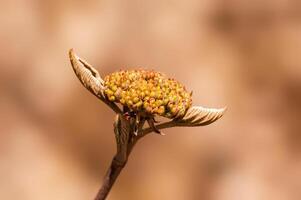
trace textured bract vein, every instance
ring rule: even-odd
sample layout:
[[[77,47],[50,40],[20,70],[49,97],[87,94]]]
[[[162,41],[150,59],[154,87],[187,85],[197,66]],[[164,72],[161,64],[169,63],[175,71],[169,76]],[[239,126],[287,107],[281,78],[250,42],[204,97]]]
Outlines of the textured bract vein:
[[[156,114],[168,118],[175,118],[183,116],[192,103],[191,93],[187,92],[184,86],[174,79],[168,78],[161,73],[148,70],[121,70],[108,75],[104,78],[105,94],[106,98],[113,102],[120,103],[125,106],[127,106],[130,110],[138,113],[147,115],[151,114],[152,115]]]

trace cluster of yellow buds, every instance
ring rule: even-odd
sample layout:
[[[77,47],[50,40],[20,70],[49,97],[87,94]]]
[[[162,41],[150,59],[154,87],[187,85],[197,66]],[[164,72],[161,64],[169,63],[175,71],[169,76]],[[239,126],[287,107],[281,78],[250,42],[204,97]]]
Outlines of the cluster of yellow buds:
[[[184,86],[177,81],[173,79],[168,78],[164,75],[158,72],[147,70],[121,70],[108,75],[104,79],[105,90],[104,91],[106,98],[113,102],[120,103],[124,106],[127,106],[131,110],[138,113],[148,115],[152,115],[156,114],[164,117],[173,118],[183,116],[192,103],[191,97],[192,93],[187,92]]]

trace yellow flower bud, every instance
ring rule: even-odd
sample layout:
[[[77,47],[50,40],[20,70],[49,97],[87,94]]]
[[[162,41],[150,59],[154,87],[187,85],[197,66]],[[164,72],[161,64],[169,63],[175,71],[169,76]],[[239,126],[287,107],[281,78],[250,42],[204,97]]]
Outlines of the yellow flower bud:
[[[116,85],[112,85],[111,90],[112,88],[113,93],[114,92],[117,90],[117,86]]]
[[[109,96],[113,95],[113,91],[109,89],[107,89],[106,88],[105,93]]]
[[[155,97],[156,95],[156,94],[153,90],[150,94],[150,97]]]
[[[157,109],[157,113],[160,115],[163,115],[165,111],[165,107],[164,106],[160,106],[158,110]]]
[[[144,108],[146,108],[150,105],[149,104],[148,102],[144,102],[143,105]]]
[[[143,101],[138,101],[140,102],[137,102],[134,106],[137,108],[141,107],[143,103],[141,102]]]
[[[115,101],[116,97],[115,99],[115,96],[110,96],[109,99],[111,101]]]
[[[134,97],[133,100],[134,103],[137,103],[140,99],[138,97]]]
[[[130,100],[126,101],[126,102],[128,106],[132,106],[133,105],[133,101],[131,100]]]
[[[123,104],[127,103],[126,102],[125,99],[121,98],[123,99],[120,99],[120,103]]]

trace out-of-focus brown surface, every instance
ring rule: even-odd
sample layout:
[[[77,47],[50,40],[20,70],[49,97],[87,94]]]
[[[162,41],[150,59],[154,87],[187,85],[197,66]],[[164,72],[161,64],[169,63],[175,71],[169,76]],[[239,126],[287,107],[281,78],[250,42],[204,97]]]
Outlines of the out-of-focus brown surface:
[[[166,136],[162,137],[154,134],[147,137],[138,144],[110,194],[109,199],[116,200],[138,199],[197,200],[297,200],[301,199],[301,20],[301,4],[299,0],[238,1],[207,0],[173,1],[64,1],[2,0],[0,10],[0,92],[0,199],[45,200],[74,200],[93,199],[101,184],[102,179],[115,151],[112,123],[114,115],[107,107],[82,87],[72,70],[67,57],[67,50],[73,46],[79,55],[97,68],[102,75],[121,68],[143,67],[157,70],[176,78],[193,91],[194,104],[209,107],[219,107],[228,106],[228,111],[223,118],[210,126],[198,128],[177,128],[166,130]]]

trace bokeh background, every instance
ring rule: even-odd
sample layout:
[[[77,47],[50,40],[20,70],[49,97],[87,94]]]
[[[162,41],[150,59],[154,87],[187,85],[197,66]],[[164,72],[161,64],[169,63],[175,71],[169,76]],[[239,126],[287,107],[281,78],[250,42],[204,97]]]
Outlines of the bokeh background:
[[[121,69],[142,67],[157,70],[176,78],[194,92],[194,104],[209,107],[229,107],[225,116],[212,125],[199,128],[175,128],[164,131],[167,136],[151,135],[138,143],[108,198],[114,200],[156,199],[177,200],[297,200],[301,199],[301,10],[300,0],[270,0],[262,1],[222,0],[154,1],[90,0],[83,1],[59,0],[0,0],[0,6],[0,199],[45,200],[74,200],[93,199],[101,184],[102,179],[115,151],[115,144],[112,126],[114,114],[80,84],[73,72],[66,53],[73,47],[79,56],[87,60],[103,75]]]

